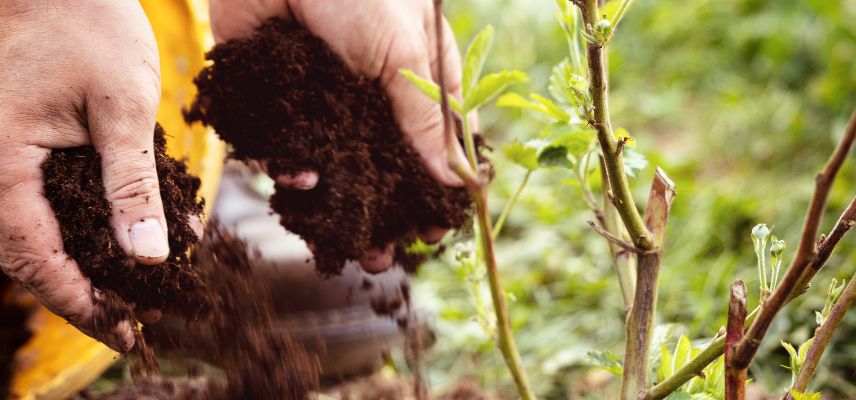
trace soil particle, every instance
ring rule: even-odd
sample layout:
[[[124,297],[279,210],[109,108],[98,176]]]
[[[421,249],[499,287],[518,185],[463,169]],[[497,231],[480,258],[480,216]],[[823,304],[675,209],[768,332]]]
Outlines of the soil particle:
[[[395,121],[389,100],[379,82],[353,74],[323,42],[303,28],[279,19],[270,19],[251,38],[235,39],[216,46],[206,57],[214,63],[202,71],[195,81],[200,94],[185,115],[187,121],[200,121],[214,128],[220,137],[231,144],[236,159],[263,161],[272,176],[293,175],[307,171],[319,171],[320,181],[312,190],[277,189],[271,200],[272,207],[281,217],[282,225],[308,242],[313,249],[317,269],[324,274],[339,274],[346,260],[358,260],[372,249],[384,249],[390,244],[397,244],[396,260],[413,269],[420,259],[403,257],[402,248],[430,227],[457,228],[465,225],[471,213],[471,203],[464,189],[443,187],[428,175],[419,156],[404,137]]]

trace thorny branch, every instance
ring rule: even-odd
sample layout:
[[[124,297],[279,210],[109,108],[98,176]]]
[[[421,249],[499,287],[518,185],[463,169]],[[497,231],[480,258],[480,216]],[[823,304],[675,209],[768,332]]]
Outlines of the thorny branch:
[[[736,349],[734,361],[735,366],[746,368],[754,356],[773,319],[795,290],[803,291],[799,284],[807,284],[803,277],[813,276],[825,263],[837,243],[846,231],[852,228],[856,215],[852,215],[853,202],[844,213],[830,235],[816,248],[817,234],[830,189],[856,137],[856,111],[854,111],[846,132],[824,168],[816,177],[816,188],[805,221],[797,251],[787,273],[777,288],[762,306],[758,316]]]
[[[801,237],[813,237],[817,232],[830,188],[856,137],[856,110],[854,110],[844,135],[816,180],[815,192],[808,210]],[[722,355],[725,345],[724,337],[714,338],[712,343],[693,359],[670,377],[647,390],[642,397],[643,400],[658,400],[664,398],[701,372],[708,365]],[[814,260],[814,267],[809,268],[807,263],[802,269],[802,273],[798,283],[785,299],[786,305],[801,294],[826,261]],[[752,312],[747,319],[746,323],[755,326],[754,320],[760,313],[760,308]],[[788,274],[792,273],[793,267],[801,256],[795,255]],[[777,292],[783,287],[783,283],[778,286]],[[827,238],[823,243],[831,244]],[[827,248],[830,253],[833,248]],[[769,321],[773,315],[769,315]]]

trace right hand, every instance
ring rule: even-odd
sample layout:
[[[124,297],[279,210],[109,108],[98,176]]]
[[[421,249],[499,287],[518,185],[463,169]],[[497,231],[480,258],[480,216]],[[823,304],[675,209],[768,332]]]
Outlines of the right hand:
[[[463,183],[449,165],[440,106],[423,94],[398,71],[402,68],[412,69],[418,75],[437,79],[439,73],[434,8],[431,0],[211,0],[211,22],[215,38],[219,43],[234,38],[247,37],[267,19],[277,17],[295,21],[323,40],[353,72],[379,80],[389,96],[396,119],[405,137],[420,155],[426,169],[440,184],[460,187]],[[441,47],[444,54],[443,68],[449,93],[461,98],[461,59],[455,39],[448,22],[443,19],[442,24],[444,31]],[[360,259],[363,269],[378,273],[392,265],[392,245],[384,249],[377,249]],[[275,178],[280,186],[305,190],[313,188],[320,178],[316,172],[308,172],[292,176],[280,176]],[[419,235],[425,242],[436,242],[442,238],[446,230],[438,228],[431,228]],[[460,160],[466,159],[460,147],[454,146]]]
[[[90,281],[81,274],[76,262],[65,253],[58,223],[48,202],[43,195],[42,163],[53,149],[93,145],[100,155],[107,200],[111,203],[114,214],[111,220],[118,243],[125,252],[144,264],[159,264],[168,257],[167,227],[163,212],[154,160],[153,133],[160,94],[159,58],[154,36],[145,14],[137,0],[53,0],[49,1],[1,0],[0,5],[0,158],[3,164],[0,170],[0,266],[5,273],[31,291],[49,309],[89,335],[95,307]],[[133,346],[134,338],[130,323],[124,322],[100,339],[117,351],[127,351]]]

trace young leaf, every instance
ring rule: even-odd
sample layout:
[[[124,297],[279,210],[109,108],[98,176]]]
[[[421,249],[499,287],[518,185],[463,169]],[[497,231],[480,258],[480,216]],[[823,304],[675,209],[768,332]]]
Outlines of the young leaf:
[[[572,105],[572,100],[567,84],[570,76],[573,72],[568,59],[566,58],[558,64],[553,67],[548,88],[550,94],[558,103],[563,104]]]
[[[688,393],[678,391],[680,392],[674,392],[664,399],[666,400],[694,400],[692,396]]]
[[[523,71],[504,71],[497,73],[489,74],[480,80],[470,92],[466,94],[463,109],[467,112],[474,110],[486,103],[499,94],[510,85],[527,81],[528,77]]]
[[[541,105],[547,113],[555,119],[561,121],[570,121],[570,115],[564,110],[558,106],[550,100],[544,97],[534,93],[530,94],[530,98]]]
[[[517,141],[511,143],[503,146],[504,153],[507,158],[514,163],[530,171],[538,168],[538,158],[537,149],[523,144]]]
[[[818,393],[804,393],[793,390],[791,392],[792,397],[796,400],[821,400],[821,393],[817,392]]]
[[[619,358],[612,353],[607,351],[590,351],[588,355],[592,365],[597,366],[617,376],[621,376],[623,373],[623,365]]]
[[[412,70],[406,69],[400,69],[399,72],[404,76],[424,94],[438,103],[440,102],[439,87],[436,83],[416,75]],[[464,114],[461,105],[455,97],[449,94],[448,98],[451,109],[460,115]]]
[[[591,128],[582,126],[575,124],[570,124],[562,122],[558,122],[547,126],[541,133],[539,137],[552,139],[552,145],[562,146],[566,147],[569,153],[579,158],[588,150],[590,145],[595,137],[595,132]]]
[[[545,167],[556,167],[571,168],[572,166],[568,159],[568,151],[567,147],[550,145],[543,148],[539,153],[538,160],[539,165]]]
[[[673,356],[666,346],[661,344],[660,347],[661,356],[660,357],[660,361],[657,373],[657,379],[660,383],[671,376],[674,372]]]
[[[468,47],[465,58],[463,72],[462,83],[463,91],[468,93],[472,89],[479,78],[487,55],[494,39],[494,29],[491,25],[487,25],[483,30],[478,33]]]
[[[676,346],[673,365],[673,369],[677,370],[683,367],[687,363],[691,360],[692,354],[693,345],[689,338],[685,335],[681,335]]]
[[[556,118],[548,112],[542,105],[533,102],[516,93],[505,93],[498,98],[496,105],[500,107],[518,108],[523,109],[533,110],[554,119]]]
[[[628,176],[635,177],[638,173],[640,171],[646,167],[648,163],[647,159],[641,154],[632,149],[626,148],[623,151],[623,159],[625,170]]]

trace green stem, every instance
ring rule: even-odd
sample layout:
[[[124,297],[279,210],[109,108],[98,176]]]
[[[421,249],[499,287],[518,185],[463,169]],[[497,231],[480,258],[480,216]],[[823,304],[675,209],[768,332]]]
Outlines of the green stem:
[[[470,131],[468,115],[469,111],[465,111],[462,119],[462,123],[463,131],[465,132],[464,137],[464,141],[465,151],[469,165],[472,170],[478,174],[478,165],[477,154],[475,146],[475,142],[474,138],[472,134],[465,134]]]
[[[591,123],[596,129],[603,156],[610,188],[609,195],[627,229],[633,243],[642,250],[650,250],[654,248],[654,244],[632,197],[629,183],[625,173],[623,159],[611,127],[608,108],[608,80],[604,62],[604,49],[602,45],[595,43],[587,43],[587,59],[589,71],[589,88],[593,106],[593,115]],[[584,20],[587,27],[595,27],[598,20],[598,6],[596,0],[586,0],[586,7],[584,11]]]
[[[509,200],[497,221],[493,229],[492,235],[492,239],[496,240],[501,232],[504,225],[511,211],[528,182],[533,170],[527,170],[526,174],[517,189]]]
[[[497,321],[498,344],[507,366],[517,387],[519,396],[525,400],[532,400],[536,398],[532,391],[514,339],[506,304],[505,293],[500,284],[499,269],[494,250],[494,243],[491,237],[492,228],[487,209],[487,193],[486,186],[469,190],[476,205],[479,241],[482,247],[482,251],[487,268],[488,281]]]

